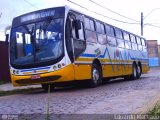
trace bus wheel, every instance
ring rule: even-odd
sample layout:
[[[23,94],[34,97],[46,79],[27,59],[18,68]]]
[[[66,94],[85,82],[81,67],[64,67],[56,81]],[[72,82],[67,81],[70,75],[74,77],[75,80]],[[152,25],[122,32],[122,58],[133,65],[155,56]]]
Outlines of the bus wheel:
[[[132,73],[131,79],[134,80],[138,79],[137,78],[137,72],[138,74],[136,64],[133,64]]]
[[[102,83],[102,73],[100,67],[99,67],[95,64],[93,64],[92,67],[92,74],[91,72],[92,77],[90,81],[89,82],[89,87],[96,87]]]
[[[139,79],[141,75],[141,66],[139,64],[137,67],[137,79]]]
[[[52,84],[46,84],[42,84],[42,88],[46,91],[48,92],[49,90],[49,85],[50,85],[50,91],[53,91],[55,88],[56,87]]]

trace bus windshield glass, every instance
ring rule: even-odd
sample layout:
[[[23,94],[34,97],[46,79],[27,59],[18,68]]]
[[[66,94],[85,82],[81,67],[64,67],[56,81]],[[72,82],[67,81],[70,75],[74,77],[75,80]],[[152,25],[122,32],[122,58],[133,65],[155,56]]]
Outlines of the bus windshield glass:
[[[13,28],[11,32],[10,45],[10,55],[11,63],[14,65],[20,65],[37,64],[46,63],[47,61],[51,62],[56,61],[56,60],[61,58],[64,53],[63,46],[63,18],[59,18],[57,19],[47,19],[43,21],[39,22],[22,25],[18,27]]]

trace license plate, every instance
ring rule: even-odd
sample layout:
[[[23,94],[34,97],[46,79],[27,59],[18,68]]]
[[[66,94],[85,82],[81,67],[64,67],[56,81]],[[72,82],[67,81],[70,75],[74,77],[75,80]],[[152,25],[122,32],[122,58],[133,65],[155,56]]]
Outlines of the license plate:
[[[31,79],[39,79],[40,77],[40,75],[33,75],[32,74]]]

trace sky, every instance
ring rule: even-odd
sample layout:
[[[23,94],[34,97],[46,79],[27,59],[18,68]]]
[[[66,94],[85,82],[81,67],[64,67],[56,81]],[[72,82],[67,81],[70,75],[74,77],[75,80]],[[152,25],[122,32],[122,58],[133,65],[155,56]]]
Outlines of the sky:
[[[37,10],[58,6],[68,5],[77,10],[95,17],[110,24],[118,27],[138,35],[141,35],[141,29],[140,24],[141,16],[141,12],[143,12],[144,24],[144,33],[143,37],[147,39],[148,40],[158,40],[159,45],[160,43],[160,7],[159,0],[68,0],[70,1],[64,0],[4,0],[0,0],[0,40],[4,40],[4,35],[6,26],[11,26],[12,20],[15,17],[25,13]],[[75,3],[81,6],[78,6],[73,3]],[[71,1],[73,2],[68,2]],[[83,9],[86,8],[88,9]],[[100,14],[102,15],[97,15]]]

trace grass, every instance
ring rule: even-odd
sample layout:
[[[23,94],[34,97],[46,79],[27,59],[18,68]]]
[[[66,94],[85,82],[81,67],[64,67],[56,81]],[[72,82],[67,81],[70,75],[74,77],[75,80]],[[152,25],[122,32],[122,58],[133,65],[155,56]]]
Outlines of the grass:
[[[148,114],[149,118],[149,119],[156,118],[158,119],[156,120],[159,120],[160,118],[160,102],[157,102],[152,110],[149,110]]]
[[[4,96],[18,94],[25,94],[33,92],[33,91],[40,90],[40,88],[31,88],[27,89],[18,89],[7,91],[0,91],[0,96]]]

